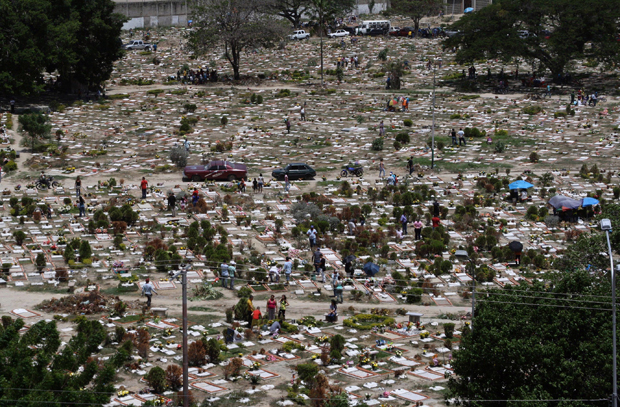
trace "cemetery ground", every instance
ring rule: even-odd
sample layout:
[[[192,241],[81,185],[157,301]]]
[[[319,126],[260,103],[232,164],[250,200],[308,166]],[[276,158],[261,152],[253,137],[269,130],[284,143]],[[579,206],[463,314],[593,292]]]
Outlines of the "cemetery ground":
[[[575,85],[554,87],[551,98],[542,98],[542,89],[523,88],[512,79],[509,94],[494,95],[498,72],[515,70],[496,61],[477,62],[477,81],[457,78],[465,68],[454,64],[437,39],[361,38],[356,42],[325,39],[325,87],[320,86],[318,39],[287,43],[283,49],[251,50],[243,55],[242,71],[255,79],[199,85],[177,82],[177,70],[217,67],[221,78],[230,70],[220,54],[191,57],[184,51],[181,28],[150,30],[151,40],[160,43],[156,53],[131,52],[118,62],[105,99],[71,101],[45,95],[57,147],[43,153],[20,152],[16,170],[3,174],[0,238],[3,275],[0,313],[25,320],[26,330],[41,320],[56,320],[64,343],[76,333],[73,321],[79,314],[101,322],[108,334],[96,356],[105,360],[127,339],[135,345],[130,358],[118,372],[110,405],[154,405],[162,399],[176,399],[180,361],[181,284],[168,278],[167,271],[189,261],[190,388],[195,399],[206,406],[309,404],[333,385],[357,405],[442,405],[451,360],[471,309],[472,272],[454,254],[456,249],[477,246],[478,290],[544,281],[573,239],[598,227],[586,209],[577,223],[553,217],[545,203],[551,195],[565,195],[574,199],[618,200],[618,119],[617,72],[596,73],[584,64],[574,66]],[[217,158],[247,164],[250,178],[244,193],[232,182],[181,182],[181,172],[170,159],[170,153],[185,137],[190,141],[189,164]],[[271,337],[262,322],[255,333],[245,326],[242,299],[251,293],[265,316],[267,298],[287,295],[286,323],[278,337]],[[281,181],[271,180],[271,171],[292,162],[305,162],[317,169],[317,179],[292,182],[289,194]],[[325,284],[314,276],[306,233],[311,223],[317,227],[328,270]],[[377,56],[386,48],[387,60],[408,61],[401,90],[385,90],[385,65]],[[333,295],[331,272],[342,273],[345,297],[336,324],[323,321]],[[395,232],[402,212],[423,222],[424,245],[410,233],[399,240]],[[268,282],[267,270],[289,256],[295,261],[290,285]],[[196,207],[188,203],[174,218],[164,207],[168,192],[189,197],[196,187],[201,198]],[[234,260],[237,264],[236,291],[221,288],[220,262]],[[583,88],[587,95],[599,91],[599,105],[567,107],[571,91]],[[510,200],[508,185],[519,178],[534,184],[525,202]],[[9,126],[10,141],[2,146],[21,150],[17,116],[4,113],[0,122]],[[164,315],[145,308],[139,291],[148,276],[156,287],[152,307],[168,309]],[[433,72],[436,79],[435,170],[430,170]],[[42,170],[62,183],[62,187],[40,192],[32,185]],[[401,179],[397,187],[388,187],[378,175],[380,160]],[[409,96],[409,111],[386,111],[389,96]],[[336,75],[336,58],[359,56],[359,69],[346,65],[341,82]],[[80,175],[87,216],[79,218],[73,184]],[[364,177],[341,177],[341,167],[356,161],[364,167]],[[452,146],[448,131],[467,127],[466,146]],[[343,260],[348,254],[357,256],[354,278],[345,278]],[[361,268],[368,259],[382,268],[371,282]],[[507,246],[513,240],[524,244],[520,266]],[[434,231],[431,224],[434,199],[440,204],[441,226]],[[266,181],[263,192],[254,193],[250,181],[262,174]],[[363,214],[366,222],[349,235],[347,223]],[[150,374],[156,366],[168,370],[167,381]],[[140,199],[140,178],[150,182],[146,199]],[[381,149],[377,149],[380,120],[387,128]],[[408,311],[423,314],[420,325],[409,323]],[[228,327],[235,330],[233,343],[223,344]],[[405,164],[411,156],[416,167],[410,177]],[[315,382],[316,372],[323,371],[326,382]],[[284,118],[293,121],[288,134]],[[519,71],[532,70],[522,62]],[[46,217],[48,203],[54,216]]]

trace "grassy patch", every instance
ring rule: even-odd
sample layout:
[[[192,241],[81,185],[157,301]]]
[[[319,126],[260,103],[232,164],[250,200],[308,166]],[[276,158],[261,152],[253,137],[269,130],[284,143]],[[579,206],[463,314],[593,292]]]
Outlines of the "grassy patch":
[[[122,319],[117,320],[117,322],[124,323],[130,323],[139,321],[144,317],[141,315],[130,315],[126,316],[121,318]]]
[[[212,308],[200,306],[191,306],[193,307],[189,307],[188,310],[193,311],[214,312],[217,312],[217,310]]]
[[[344,181],[338,181],[334,180],[332,181],[319,181],[316,183],[318,187],[319,186],[327,186],[331,185],[335,186],[339,185]]]

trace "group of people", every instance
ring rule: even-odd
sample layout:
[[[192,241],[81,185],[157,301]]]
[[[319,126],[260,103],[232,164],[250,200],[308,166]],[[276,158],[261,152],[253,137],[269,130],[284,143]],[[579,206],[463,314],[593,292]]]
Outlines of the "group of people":
[[[457,145],[457,137],[458,139],[458,144],[459,146],[464,145],[464,146],[468,145],[466,143],[465,134],[462,128],[459,128],[459,129],[458,133],[453,127],[449,133],[451,137],[452,143],[452,145]]]
[[[207,66],[206,70],[202,68],[199,70],[188,69],[178,70],[176,76],[176,80],[185,84],[191,83],[192,84],[203,84],[209,82],[217,82],[218,78],[218,74],[216,69],[210,69]]]
[[[279,301],[275,299],[275,295],[271,295],[266,304],[267,314],[267,319],[271,321],[276,321],[276,319],[283,321],[286,319],[286,310],[289,305],[286,295],[282,295]],[[247,318],[248,326],[252,328],[256,327],[261,319],[263,319],[260,306],[256,307],[253,305],[254,296],[250,295],[247,300],[247,305],[248,313]],[[277,319],[276,316],[276,311],[277,313]]]
[[[394,96],[389,98],[387,102],[386,111],[394,112],[398,111],[403,112],[408,112],[409,110],[408,105],[409,107],[409,98],[405,96]],[[386,81],[387,85],[386,84],[386,89],[390,89],[391,85],[391,79],[389,75]]]
[[[598,100],[598,91],[596,91],[590,95],[586,94],[582,88],[577,91],[577,95],[575,95],[575,91],[571,92],[571,105],[580,106],[591,106],[596,107]]]

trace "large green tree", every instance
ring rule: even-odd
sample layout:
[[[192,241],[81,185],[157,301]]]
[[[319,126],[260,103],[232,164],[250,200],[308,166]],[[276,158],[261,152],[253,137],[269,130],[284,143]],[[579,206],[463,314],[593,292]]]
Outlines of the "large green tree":
[[[44,89],[44,72],[58,73],[64,89],[69,90],[76,85],[86,87],[95,88],[110,77],[114,62],[122,56],[120,33],[125,17],[113,12],[115,3],[111,0],[0,0],[0,93],[7,96],[36,94]]]
[[[612,391],[612,357],[611,288],[607,273],[593,274],[582,270],[563,274],[551,284],[535,283],[532,287],[525,284],[517,287],[487,291],[476,303],[474,331],[465,331],[453,361],[454,374],[449,381],[450,397],[469,402],[469,406],[534,406],[538,407],[565,406],[609,406],[608,398]],[[600,401],[547,401],[548,400],[604,400]],[[509,400],[538,400],[530,402],[513,402]]]
[[[245,50],[258,47],[272,47],[283,38],[287,31],[282,21],[269,14],[269,10],[274,4],[274,0],[193,0],[191,5],[194,30],[189,35],[189,43],[194,52],[201,54],[218,47],[223,47],[225,57],[233,68],[234,79],[239,80],[240,76],[241,53]]]
[[[44,0],[24,0],[20,1],[0,0],[0,95],[26,95],[43,90],[42,74],[47,62],[46,54],[47,28],[49,24],[50,3]]]
[[[516,56],[537,63],[539,67],[550,70],[555,78],[564,72],[570,61],[583,58],[589,58],[603,62],[615,62],[619,56],[620,43],[616,41],[620,11],[618,0],[497,0],[490,5],[474,13],[465,15],[451,26],[452,29],[461,30],[461,34],[445,39],[444,47],[458,47],[456,58],[459,63],[470,63],[478,59],[499,59],[507,62]],[[546,34],[545,30],[552,31],[551,35]],[[527,31],[529,35],[525,34],[519,31]]]
[[[299,27],[302,17],[310,8],[312,3],[311,0],[275,0],[270,6],[270,10],[277,15],[289,21],[295,28]]]
[[[123,16],[114,12],[115,3],[111,0],[51,0],[54,12],[54,20],[51,28],[52,34],[49,47],[49,59],[47,70],[51,72],[58,70],[63,88],[68,91],[76,84],[92,88],[96,88],[109,78],[113,70],[114,62],[122,57],[123,53],[121,46],[120,35],[123,24],[127,19]]]
[[[42,321],[35,324],[22,335],[19,331],[25,326],[22,319],[12,321],[3,317],[3,324],[0,328],[0,405],[7,406],[30,407],[72,405],[89,405],[93,406],[107,404],[114,393],[113,381],[116,369],[120,368],[128,358],[128,346],[123,346],[118,353],[106,362],[101,362],[92,356],[97,353],[106,336],[105,328],[97,321],[80,318],[77,323],[77,333],[61,350],[61,339],[55,323]]]
[[[411,18],[414,24],[415,33],[419,28],[421,19],[427,16],[435,15],[440,11],[443,6],[443,0],[391,0],[392,12]]]

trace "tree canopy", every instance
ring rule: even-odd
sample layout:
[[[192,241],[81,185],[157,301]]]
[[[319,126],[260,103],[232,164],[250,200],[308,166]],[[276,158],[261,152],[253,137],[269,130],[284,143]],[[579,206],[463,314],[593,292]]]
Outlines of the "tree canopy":
[[[118,353],[105,362],[91,356],[98,351],[106,336],[105,328],[97,321],[79,317],[77,321],[77,333],[61,350],[61,339],[54,321],[49,322],[41,321],[33,325],[28,331],[21,335],[19,331],[24,327],[24,322],[21,318],[14,321],[5,316],[0,331],[0,404],[23,407],[37,407],[43,405],[56,406],[73,404],[80,405],[100,405],[108,403],[115,390],[112,384],[117,368],[121,367],[129,357],[128,346],[122,346]]]
[[[415,31],[417,32],[419,28],[420,20],[424,17],[429,15],[438,13],[441,9],[443,5],[443,0],[392,0],[391,4],[392,6],[392,12],[411,18],[414,24]]]
[[[302,16],[309,10],[312,4],[312,0],[275,0],[269,7],[271,12],[289,21],[295,28],[299,27]]]
[[[120,33],[125,17],[113,12],[115,3],[111,0],[0,0],[0,93],[8,96],[25,95],[41,92],[44,88],[44,72],[58,73],[60,81],[66,91],[76,84],[93,88],[98,86],[110,77],[114,62],[122,56]]]
[[[50,138],[50,132],[51,128],[49,116],[43,114],[38,112],[24,114],[19,116],[20,129],[28,134],[31,139],[31,145],[34,152],[36,144],[43,140]]]
[[[582,270],[563,274],[552,285],[536,282],[532,287],[525,284],[517,287],[486,291],[476,303],[474,330],[465,332],[452,364],[455,375],[449,381],[450,397],[470,401],[470,406],[594,406],[607,406],[612,389],[612,354],[611,287],[606,273],[592,274]],[[602,400],[598,401],[546,401],[559,399],[572,400]],[[511,403],[510,400],[543,400],[539,401]],[[474,400],[498,400],[495,402],[478,402]]]
[[[250,48],[263,47],[272,47],[283,38],[287,30],[280,20],[267,13],[274,4],[274,0],[192,0],[192,14],[194,30],[189,34],[189,43],[193,51],[200,54],[217,47],[223,47],[225,57],[232,66],[235,80],[240,80],[240,74],[241,52]]]
[[[556,78],[565,71],[568,64],[576,59],[587,58],[607,63],[616,62],[620,43],[616,40],[620,10],[616,0],[500,0],[474,13],[465,15],[450,27],[461,32],[445,40],[444,47],[458,47],[456,58],[459,63],[471,63],[478,59],[498,59],[507,62],[516,57],[522,58],[529,62],[537,62],[542,70],[549,69]]]

